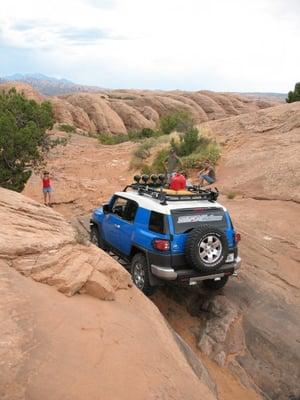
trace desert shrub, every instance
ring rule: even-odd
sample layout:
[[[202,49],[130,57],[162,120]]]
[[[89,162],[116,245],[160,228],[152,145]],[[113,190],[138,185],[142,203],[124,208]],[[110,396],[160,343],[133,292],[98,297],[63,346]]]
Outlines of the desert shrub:
[[[117,135],[112,135],[108,133],[101,133],[99,134],[98,135],[98,140],[102,143],[100,144],[108,145],[112,145],[119,144],[130,140],[127,134]]]
[[[155,144],[155,139],[151,138],[149,138],[143,142],[133,151],[132,156],[129,167],[129,169],[133,170],[140,169],[144,166],[145,166],[145,161],[150,155],[150,150]]]
[[[137,98],[134,96],[125,96],[113,95],[109,95],[107,96],[111,99],[120,100],[134,100]]]
[[[234,199],[236,197],[236,193],[231,191],[232,192],[228,192],[227,194],[227,198],[230,199]]]
[[[200,169],[205,160],[209,160],[212,164],[216,164],[217,161],[220,156],[220,151],[219,146],[214,142],[212,142],[205,146],[199,146],[194,152],[187,156],[180,159],[182,159],[183,167],[186,169],[191,169],[195,168]]]
[[[129,166],[129,170],[135,170],[133,171],[140,170],[144,167],[145,163],[144,163],[143,159],[139,158],[135,158],[133,157],[130,161]]]
[[[130,131],[128,134],[129,139],[132,141],[134,141],[152,137],[159,136],[159,132],[154,130],[150,128],[143,128],[143,129],[136,131]]]
[[[300,82],[299,82],[295,84],[295,88],[294,91],[290,91],[288,94],[288,98],[286,98],[286,102],[288,103],[297,102],[295,101],[300,101]]]
[[[140,170],[141,174],[145,174],[150,175],[152,174],[152,171],[150,166],[146,164],[142,164],[144,165],[141,165]]]
[[[194,152],[199,146],[205,147],[210,143],[209,139],[201,135],[200,134],[199,130],[197,128],[193,127],[194,128],[189,128],[186,132],[180,135],[180,139],[179,143],[177,142],[173,139],[171,141],[171,146],[175,149],[178,156],[187,156]]]
[[[137,158],[146,159],[150,156],[150,151],[149,151],[153,146],[153,142],[151,141],[145,141],[136,149],[133,152],[133,156]]]
[[[160,117],[160,129],[163,134],[169,134],[173,131],[176,130],[180,132],[185,132],[189,129],[193,127],[194,123],[193,119],[190,113],[189,113],[185,111],[176,111],[178,112],[169,113],[164,115]]]
[[[0,186],[13,190],[22,191],[26,182],[31,174],[31,170],[36,167],[42,162],[44,154],[48,149],[56,144],[46,132],[47,129],[51,129],[54,123],[52,107],[49,102],[44,102],[39,104],[33,100],[26,99],[24,95],[19,93],[14,88],[6,92],[0,92]]]
[[[181,157],[183,163],[183,167],[188,169],[193,168],[200,168],[202,163],[208,158],[212,163],[216,163],[220,155],[219,147],[216,142],[209,138],[201,134],[197,128],[194,127],[187,130],[187,132],[180,134],[179,141],[174,139],[171,140],[171,147],[174,148],[178,156]]]
[[[165,172],[164,161],[168,157],[170,148],[174,148],[177,154],[181,159],[184,169],[192,169],[196,168],[199,169],[203,167],[203,163],[208,159],[212,164],[216,163],[220,155],[220,149],[216,142],[209,138],[199,134],[199,131],[195,128],[191,128],[184,134],[180,134],[179,141],[173,138],[170,142],[170,146],[161,150],[156,154],[154,159],[150,168],[151,173],[161,173]]]
[[[76,131],[75,127],[71,125],[67,124],[60,124],[59,127],[60,130],[68,133],[72,133]]]
[[[166,158],[169,154],[169,149],[167,148],[159,151],[156,155],[152,163],[151,168],[152,173],[164,173],[165,171],[164,162]]]

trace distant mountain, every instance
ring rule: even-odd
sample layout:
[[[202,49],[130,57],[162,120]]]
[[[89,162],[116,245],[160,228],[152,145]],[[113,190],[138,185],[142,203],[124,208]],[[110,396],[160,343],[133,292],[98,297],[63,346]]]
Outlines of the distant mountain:
[[[60,79],[52,77],[47,76],[39,73],[27,74],[16,73],[12,75],[0,78],[0,82],[3,81],[13,81],[24,82],[30,84],[33,88],[37,90],[42,94],[49,96],[61,95],[63,94],[77,92],[96,92],[102,90],[101,88],[94,86],[80,85],[66,79]]]
[[[287,93],[283,93],[267,92],[239,92],[239,94],[249,96],[256,98],[259,98],[268,100],[272,100],[285,101],[286,97],[287,97]]]

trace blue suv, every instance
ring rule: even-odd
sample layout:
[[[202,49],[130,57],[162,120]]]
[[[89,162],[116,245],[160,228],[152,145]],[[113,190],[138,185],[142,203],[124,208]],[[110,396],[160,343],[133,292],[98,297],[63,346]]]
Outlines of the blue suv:
[[[149,177],[143,176],[143,183],[137,175],[135,183],[126,187],[124,191],[115,193],[107,204],[94,210],[90,221],[91,229],[91,241],[105,251],[109,251],[122,258],[130,269],[134,284],[147,295],[151,294],[156,286],[162,285],[166,282],[187,285],[194,285],[203,280],[206,287],[212,289],[220,289],[227,283],[229,276],[236,275],[236,270],[240,267],[241,263],[237,247],[240,235],[235,232],[227,209],[216,202],[218,193],[213,190],[194,187],[188,191],[181,191],[177,192],[164,188],[163,179],[157,184],[157,177],[152,176],[152,182],[148,183]]]

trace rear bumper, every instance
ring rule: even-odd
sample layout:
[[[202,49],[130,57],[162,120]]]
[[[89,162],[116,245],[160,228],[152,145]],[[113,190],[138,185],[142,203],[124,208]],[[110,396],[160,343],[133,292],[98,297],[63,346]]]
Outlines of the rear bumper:
[[[190,284],[194,284],[201,280],[212,279],[220,278],[227,275],[232,275],[236,270],[240,268],[241,264],[241,259],[238,255],[234,262],[225,264],[216,271],[210,274],[206,273],[204,274],[199,271],[185,269],[183,270],[175,270],[169,267],[162,267],[152,264],[151,265],[151,271],[153,275],[163,280],[171,281],[175,281],[175,280],[188,283]]]

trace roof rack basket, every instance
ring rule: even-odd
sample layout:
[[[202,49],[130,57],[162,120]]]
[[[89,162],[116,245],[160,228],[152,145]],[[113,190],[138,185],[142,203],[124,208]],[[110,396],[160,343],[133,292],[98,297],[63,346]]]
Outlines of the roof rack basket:
[[[126,186],[123,191],[125,192],[129,189],[137,191],[140,196],[144,195],[149,196],[155,199],[160,200],[161,205],[166,205],[168,201],[193,201],[206,200],[211,202],[215,202],[218,198],[219,192],[217,188],[212,189],[207,187],[206,189],[196,185],[194,185],[190,188],[186,190],[177,191],[171,190],[165,187],[164,179],[162,179],[163,175],[156,179],[156,176],[151,175],[151,182],[148,183],[149,177],[144,175],[142,177],[143,183],[140,183],[140,176],[134,176],[135,183]]]

